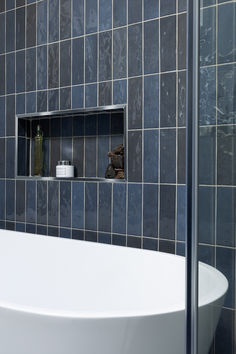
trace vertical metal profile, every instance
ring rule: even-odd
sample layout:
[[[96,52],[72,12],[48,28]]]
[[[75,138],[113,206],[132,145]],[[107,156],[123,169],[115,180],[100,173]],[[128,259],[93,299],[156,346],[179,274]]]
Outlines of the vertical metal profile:
[[[187,207],[187,223],[186,228],[187,232],[186,247],[186,354],[198,354],[198,126],[199,104],[199,32],[200,28],[199,24],[200,14],[200,0],[188,0],[187,19],[187,88],[186,129],[186,173],[187,195],[186,199]]]

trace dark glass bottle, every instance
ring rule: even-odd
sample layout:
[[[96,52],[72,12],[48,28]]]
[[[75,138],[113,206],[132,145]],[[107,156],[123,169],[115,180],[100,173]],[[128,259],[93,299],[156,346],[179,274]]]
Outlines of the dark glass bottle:
[[[43,133],[41,129],[39,123],[37,126],[37,133],[35,137],[35,144],[34,163],[34,175],[37,176],[42,176],[43,174]]]

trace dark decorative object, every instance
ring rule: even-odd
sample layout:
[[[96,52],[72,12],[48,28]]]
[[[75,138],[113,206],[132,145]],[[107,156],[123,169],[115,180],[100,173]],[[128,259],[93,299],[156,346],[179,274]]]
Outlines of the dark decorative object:
[[[108,156],[111,160],[111,163],[108,165],[105,176],[107,178],[124,179],[124,148],[123,144],[119,144],[112,152],[108,152]]]

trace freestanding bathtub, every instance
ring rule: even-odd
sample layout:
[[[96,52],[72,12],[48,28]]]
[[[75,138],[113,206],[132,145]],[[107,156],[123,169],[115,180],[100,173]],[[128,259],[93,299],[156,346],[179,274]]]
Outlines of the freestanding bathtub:
[[[0,230],[0,354],[184,354],[185,302],[185,258],[162,253],[112,246],[32,235]],[[210,266],[200,264],[200,323],[199,327],[200,353],[207,354],[215,331],[224,297],[228,284],[226,278],[219,272]]]

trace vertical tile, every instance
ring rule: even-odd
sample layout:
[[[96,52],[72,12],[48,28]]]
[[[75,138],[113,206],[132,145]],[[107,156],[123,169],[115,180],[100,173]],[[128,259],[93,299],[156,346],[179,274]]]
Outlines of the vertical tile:
[[[83,229],[84,227],[84,182],[73,182],[72,185],[72,227],[74,228]]]
[[[155,128],[159,127],[159,79],[158,75],[154,75],[152,76],[146,76],[144,79],[144,127],[147,128]],[[162,106],[162,101],[161,104]]]
[[[97,242],[97,232],[87,231],[85,231],[85,240],[91,242]]]
[[[43,181],[37,181],[37,224],[47,224],[47,182]]]
[[[48,23],[49,31],[49,42],[59,41],[59,0],[52,0],[50,1],[49,2],[49,25]]]
[[[47,7],[48,1],[42,1],[37,3],[37,43],[38,45],[45,44],[47,41],[47,15],[48,11]]]
[[[177,240],[181,241],[185,241],[186,239],[186,186],[178,186],[177,189]]]
[[[27,48],[30,47],[35,46],[36,44],[36,4],[32,4],[32,5],[27,6],[26,19],[26,44]]]
[[[59,222],[59,209],[58,211],[59,205],[59,182],[55,181],[49,181],[48,184],[48,225],[52,225],[57,226]]]
[[[96,177],[96,138],[94,137],[86,137],[85,140],[85,176],[88,177]]]
[[[176,187],[172,185],[161,185],[160,190],[160,231],[159,229],[160,234],[160,238],[169,239],[175,239],[175,209],[176,191]]]
[[[1,153],[0,158],[0,178],[5,178],[5,171],[6,163],[5,146],[5,138],[0,138],[0,149]]]
[[[55,177],[56,175],[56,166],[61,158],[60,153],[60,139],[58,138],[52,138],[51,141],[51,151],[50,172],[50,176]]]
[[[98,146],[97,169],[97,173],[98,177],[102,177],[103,178],[105,177],[105,173],[109,163],[109,159],[107,155],[107,154],[109,150],[109,137],[107,136],[99,136],[98,139]]]
[[[16,72],[15,80],[16,82],[16,91],[17,93],[21,92],[25,92],[25,51],[20,51],[16,52],[16,68],[15,66]]]
[[[6,55],[6,92],[7,94],[11,94],[15,92],[15,53],[11,53]]]
[[[235,26],[236,6],[234,2],[227,4],[227,3],[223,5],[218,7],[218,62],[223,63],[232,62],[236,60],[236,45],[235,30]]]
[[[198,258],[200,262],[203,262],[212,266],[214,266],[215,262],[215,251],[214,247],[206,245],[199,245],[198,248],[198,254],[199,254]],[[211,353],[211,352],[212,351],[208,352]]]
[[[6,44],[5,29],[6,23],[5,18],[5,14],[2,14],[1,12],[0,17],[0,54],[6,53],[5,52],[6,48]]]
[[[107,244],[111,244],[111,234],[99,232],[98,235],[98,242],[101,243]]]
[[[143,89],[142,78],[132,78],[134,79],[129,79],[128,84],[128,118],[129,116],[128,125],[129,129],[137,129],[142,127],[142,111],[143,107],[142,100],[142,91]]]
[[[10,11],[6,13],[6,52],[14,51],[15,49],[15,11]]]
[[[158,236],[158,185],[150,184],[146,184],[144,185],[143,194],[143,235],[145,236],[157,238]]]
[[[141,238],[139,237],[127,236],[127,246],[133,248],[141,248]]]
[[[176,12],[176,0],[160,0],[160,16],[166,16],[172,14]]]
[[[97,183],[92,183],[86,182],[85,185],[85,229],[90,230],[96,230],[97,228]]]
[[[107,106],[112,105],[112,82],[103,82],[99,84],[99,106]]]
[[[209,67],[207,68],[201,68],[200,71],[200,119],[200,125],[215,124],[216,122],[216,67]],[[218,113],[219,118],[224,111],[223,107],[220,107],[220,102],[224,102],[219,100],[218,103],[219,108]],[[225,101],[225,96],[224,99]]]
[[[160,240],[159,243],[159,251],[162,252],[173,254],[175,254],[175,243],[172,241]]]
[[[176,73],[169,73],[165,74],[162,74],[160,80],[161,78],[160,91],[160,126],[163,127],[171,127],[176,126]]]
[[[61,142],[61,159],[64,160],[72,161],[72,138],[63,138]]]
[[[72,40],[72,81],[73,85],[79,84],[83,84],[84,82],[84,38],[77,38]]]
[[[73,138],[73,164],[75,168],[75,177],[83,177],[84,175],[84,138],[82,137],[75,137],[77,138]]]
[[[127,0],[113,0],[113,26],[115,27],[119,27],[123,26],[127,24]]]
[[[36,219],[36,182],[34,181],[26,181],[26,222],[31,223],[35,223]]]
[[[26,112],[28,113],[32,113],[36,112],[36,92],[29,92],[31,93],[27,93],[26,98]]]
[[[162,72],[174,70],[176,69],[176,17],[174,16],[170,16],[172,17],[167,17],[161,18],[160,23],[160,50],[161,70]]]
[[[99,80],[102,81],[110,80],[111,78],[111,64],[112,44],[112,33],[111,31],[107,31],[99,34]]]
[[[200,64],[201,66],[214,64],[216,63],[216,10],[215,6],[210,8],[202,9],[200,15],[201,20],[200,21]]]
[[[63,110],[71,109],[71,87],[67,87],[65,88],[61,88],[60,91],[60,109]]]
[[[25,48],[25,7],[22,7],[16,10],[16,50],[23,49]]]
[[[99,217],[99,223],[98,221],[99,229],[100,231],[109,232],[111,231],[111,199],[112,185],[109,183],[100,183],[99,186],[99,213],[98,211]]]
[[[127,102],[127,80],[118,80],[113,82],[113,103],[114,105],[119,104],[126,104]]]
[[[16,221],[19,221],[24,222],[25,220],[25,209],[26,211],[25,204],[25,181],[17,180],[16,181]]]
[[[181,184],[185,184],[186,182],[186,129],[184,128],[182,128],[177,130],[178,136],[178,146],[177,165],[177,183]]]
[[[159,132],[156,130],[146,130],[148,131],[144,131],[144,172],[143,170],[144,176],[144,182],[150,182],[157,183],[158,181],[158,165],[159,153],[158,155],[159,147]]]
[[[127,229],[127,233],[130,235],[141,235],[142,229],[141,231],[142,210],[142,185],[140,184],[129,184],[128,187],[128,212]]]
[[[49,111],[54,111],[59,110],[59,90],[51,90],[49,91],[48,92],[48,107]]]
[[[186,67],[186,40],[185,40],[187,33],[187,18],[186,14],[182,14],[178,16],[178,60],[178,69],[185,69]]]
[[[37,88],[38,90],[47,89],[47,46],[39,46],[41,47],[37,47]]]
[[[0,74],[1,78],[0,85],[0,95],[5,95],[5,67],[5,55],[1,55],[0,58]]]
[[[142,180],[142,133],[140,132],[129,132],[128,135],[128,180],[134,182],[141,182]]]
[[[216,131],[215,127],[202,127],[200,128],[199,137],[199,142],[200,140],[199,147],[199,180],[200,184],[215,184],[215,180],[216,176],[215,175],[216,153]]]
[[[158,247],[158,241],[157,239],[145,238],[144,236],[143,241],[143,249],[157,251]]]
[[[72,137],[73,133],[73,118],[71,117],[63,117],[61,120],[61,133],[62,137]]]
[[[115,245],[122,246],[126,246],[126,236],[122,235],[114,234],[112,236],[112,244]]]
[[[6,141],[6,178],[15,178],[15,138],[7,138]]]
[[[31,91],[35,91],[36,87],[36,48],[31,48],[26,51],[26,90],[27,92]]]
[[[60,43],[60,85],[61,87],[66,86],[71,86],[71,42],[72,41],[68,40]]]
[[[126,190],[127,188],[125,184],[119,183],[115,183],[113,186],[113,225],[112,229],[114,233],[125,234],[126,232]]]
[[[207,187],[201,186],[199,189],[199,242],[203,243],[207,243],[212,245],[215,244],[215,202],[216,204],[215,197],[215,188],[213,187]]]
[[[123,78],[127,76],[127,28],[121,28],[113,31],[113,78],[116,79]]]
[[[15,219],[15,181],[13,180],[6,180],[6,197],[7,195],[6,202],[6,219],[12,221],[16,220]]]
[[[236,199],[236,189],[234,188],[218,187],[217,192],[217,217],[216,224],[217,222],[216,229],[216,241],[217,245],[220,245],[228,247],[235,247],[236,220],[236,211],[235,207]]]
[[[130,24],[140,22],[142,21],[142,0],[128,0],[128,24]]]
[[[215,345],[215,354],[227,353],[228,354],[233,354],[235,350],[234,347],[235,336],[234,332],[235,320],[235,311],[228,309],[223,308],[221,314],[220,318],[219,323],[216,330]]]
[[[85,43],[85,81],[86,83],[97,82],[97,35],[92,35],[87,37],[86,36]]]
[[[6,133],[5,132],[5,127],[6,125],[5,118],[6,120],[5,116],[6,110],[5,101],[5,97],[0,97],[0,136],[3,137],[4,137]]]
[[[176,183],[176,130],[174,129],[163,129],[160,133],[160,182],[165,183]]]
[[[72,89],[72,109],[79,108],[83,108],[84,106],[84,86],[73,86]]]
[[[142,24],[136,24],[138,25],[129,26],[128,29],[128,76],[130,77],[140,75],[142,74]]]
[[[85,107],[96,107],[97,105],[97,84],[89,84],[91,85],[86,85],[85,90]]]
[[[99,31],[108,30],[112,28],[112,0],[100,0],[99,3]]]
[[[14,95],[10,95],[6,97],[6,135],[9,136],[14,136],[15,134],[15,97]]]
[[[98,1],[96,0],[87,0],[86,3],[86,34],[97,32],[98,28]]]
[[[84,34],[84,0],[72,0],[73,2],[73,7],[72,27],[72,31],[73,37],[80,36]]]
[[[71,0],[61,0],[60,3],[60,40],[63,40],[71,37]]]
[[[5,10],[5,0],[0,0],[0,12],[4,12]]]
[[[84,231],[82,230],[78,230],[72,229],[72,239],[80,240],[84,240]]]
[[[187,8],[187,0],[179,0],[178,3],[178,11],[181,12],[186,10]]]
[[[144,73],[146,74],[157,73],[159,70],[159,23],[158,19],[153,21],[145,22],[144,25]]]
[[[71,182],[60,182],[60,226],[65,227],[71,227]]]
[[[6,10],[9,10],[14,8],[15,6],[15,1],[13,0],[7,0],[6,3]]]
[[[217,134],[217,178],[218,184],[229,185],[236,185],[236,166],[234,162],[236,154],[236,126],[219,126]]]

